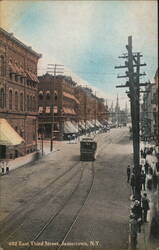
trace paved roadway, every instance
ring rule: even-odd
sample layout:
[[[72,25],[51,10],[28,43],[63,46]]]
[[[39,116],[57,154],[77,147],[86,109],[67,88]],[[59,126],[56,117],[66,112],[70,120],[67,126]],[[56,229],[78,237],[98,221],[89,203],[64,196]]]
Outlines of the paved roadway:
[[[132,147],[129,140],[128,128],[118,128],[112,130],[108,133],[97,135],[98,145],[98,152],[96,162],[79,162],[79,144],[63,144],[61,150],[49,155],[32,165],[14,170],[7,176],[2,176],[0,179],[1,190],[0,217],[0,240],[2,249],[7,250],[12,249],[45,250],[64,249],[82,250],[84,249],[123,250],[128,248],[128,224],[130,187],[126,182],[126,166],[132,162]],[[62,240],[64,245],[60,246]]]

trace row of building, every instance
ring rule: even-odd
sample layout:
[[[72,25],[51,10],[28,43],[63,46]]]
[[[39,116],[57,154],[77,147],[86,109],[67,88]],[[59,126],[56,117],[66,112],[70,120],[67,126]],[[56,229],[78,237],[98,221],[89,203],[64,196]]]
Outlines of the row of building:
[[[141,107],[141,132],[143,139],[154,142],[155,144],[159,146],[159,118],[158,111],[159,113],[158,104],[159,101],[158,96],[159,91],[158,84],[158,69],[155,74],[154,79],[151,83],[150,81],[145,88],[145,92],[143,95],[143,101]]]
[[[37,151],[37,143],[38,137],[50,138],[52,133],[54,139],[61,140],[68,134],[77,133],[82,133],[87,130],[88,131],[98,128],[107,123],[108,117],[108,110],[105,104],[104,99],[100,98],[93,94],[90,88],[80,86],[69,77],[60,75],[56,76],[56,77],[50,74],[46,74],[42,76],[37,77],[37,69],[38,61],[41,57],[41,54],[36,53],[32,48],[27,46],[17,39],[11,34],[0,28],[0,159],[8,158],[10,159],[14,158]]]

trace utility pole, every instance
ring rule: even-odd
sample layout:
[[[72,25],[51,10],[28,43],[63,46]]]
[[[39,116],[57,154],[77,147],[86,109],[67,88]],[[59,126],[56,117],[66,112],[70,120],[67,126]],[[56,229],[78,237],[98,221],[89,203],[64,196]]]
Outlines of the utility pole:
[[[48,64],[48,69],[47,73],[53,73],[53,81],[54,82],[50,81],[50,88],[51,104],[50,108],[51,120],[51,130],[50,147],[50,152],[54,151],[53,150],[54,131],[54,111],[55,95],[55,90],[56,78],[56,74],[59,73],[63,73],[64,69],[63,68],[62,69],[63,65],[57,64]]]
[[[128,71],[125,71],[126,75],[120,76],[117,77],[120,78],[128,78],[128,80],[125,85],[120,85],[115,87],[119,88],[122,87],[127,87],[129,88],[128,97],[130,98],[131,114],[132,123],[133,141],[133,156],[134,168],[136,184],[135,189],[135,196],[140,196],[140,184],[139,186],[140,170],[139,166],[140,164],[140,114],[139,116],[140,112],[139,108],[140,106],[139,100],[140,86],[146,86],[146,83],[142,84],[140,84],[140,76],[145,75],[147,75],[145,73],[141,74],[140,71],[140,67],[142,66],[146,66],[146,64],[141,64],[140,61],[140,57],[142,57],[143,56],[139,53],[133,53],[132,50],[132,36],[128,36],[128,45],[126,45],[126,49],[128,50],[128,53],[118,58],[126,58],[125,65],[123,66],[118,66],[114,67],[117,69],[124,68],[128,68]]]
[[[95,93],[95,135],[96,133],[96,128],[97,114],[97,101],[96,90]]]
[[[85,90],[85,94],[84,107],[85,121],[85,132],[86,134],[87,124],[87,86],[86,84]]]

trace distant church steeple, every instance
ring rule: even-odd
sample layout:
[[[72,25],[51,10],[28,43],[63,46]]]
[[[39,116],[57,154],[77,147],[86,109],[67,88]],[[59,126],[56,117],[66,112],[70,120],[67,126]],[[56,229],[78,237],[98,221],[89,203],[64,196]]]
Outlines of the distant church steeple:
[[[115,111],[118,112],[120,111],[119,100],[118,95],[117,93],[117,98],[116,102]]]

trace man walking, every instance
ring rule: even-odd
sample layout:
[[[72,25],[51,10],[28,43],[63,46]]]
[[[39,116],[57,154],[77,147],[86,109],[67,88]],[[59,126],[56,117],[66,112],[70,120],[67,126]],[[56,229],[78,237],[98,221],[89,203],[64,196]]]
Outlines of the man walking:
[[[142,204],[143,214],[143,218],[144,222],[147,222],[147,213],[150,208],[149,207],[149,201],[147,197],[147,195],[145,192],[144,195],[142,198]]]
[[[133,173],[132,172],[131,177],[130,184],[132,188],[132,192],[134,196],[135,194],[135,174]]]
[[[130,177],[131,172],[130,165],[128,165],[127,170],[127,183],[129,183]]]
[[[143,186],[143,188],[145,192],[145,187],[146,175],[142,169],[140,177],[142,188]]]
[[[137,221],[134,214],[131,214],[130,217],[130,231],[131,239],[130,243],[131,245],[131,249],[134,249],[135,250],[137,245],[137,240],[138,226]]]

